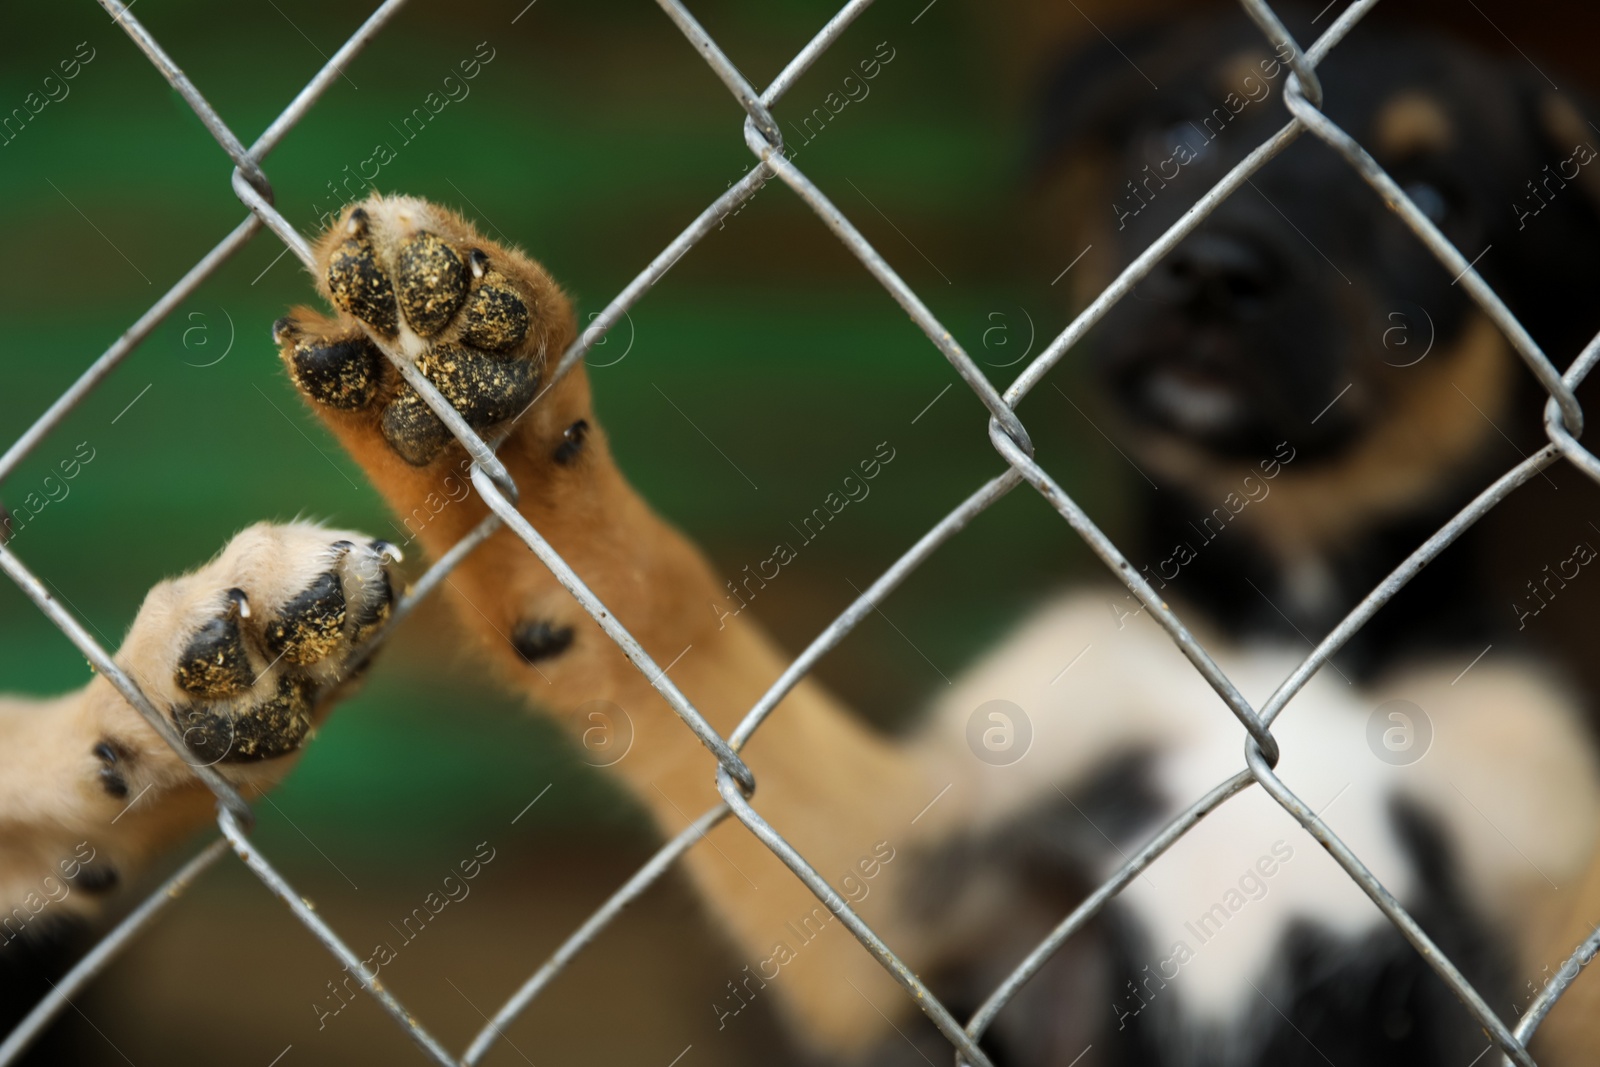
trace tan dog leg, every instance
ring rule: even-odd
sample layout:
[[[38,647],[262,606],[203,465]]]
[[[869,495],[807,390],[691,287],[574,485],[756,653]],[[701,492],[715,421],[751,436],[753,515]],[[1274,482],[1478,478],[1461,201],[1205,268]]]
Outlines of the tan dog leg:
[[[1595,969],[1593,955],[1577,960],[1581,967],[1574,976],[1570,955],[1600,927],[1600,860],[1594,862],[1584,877],[1571,913],[1540,946],[1542,951],[1527,962],[1529,974],[1541,967],[1525,987],[1518,989],[1517,1011],[1525,1011],[1535,997],[1555,980],[1569,980],[1573,983],[1556,1004],[1537,1033],[1533,1047],[1541,1063],[1556,1067],[1581,1067],[1595,1062],[1600,1044],[1600,972]]]
[[[416,199],[375,197],[350,209],[316,245],[317,285],[339,312],[335,319],[300,308],[274,329],[290,374],[320,416],[370,475],[399,517],[428,516],[419,539],[437,557],[485,517],[485,504],[466,490],[463,453],[377,347],[411,359],[473,426],[485,429],[516,419],[499,454],[521,490],[520,510],[725,737],[788,661],[751,623],[713,612],[722,590],[699,551],[649,510],[612,462],[581,366],[528,407],[553,363],[576,335],[571,305],[543,269],[519,253],[489,241],[453,212]],[[501,529],[455,570],[445,593],[511,685],[580,733],[593,726],[580,709],[591,700],[611,701],[625,710],[637,736],[615,770],[670,834],[715,804],[714,760],[641,674],[520,540]],[[871,734],[815,684],[802,683],[777,709],[744,752],[759,784],[753,803],[833,884],[875,855],[898,854],[939,819],[910,821],[951,778]],[[910,1004],[868,955],[810,894],[747,830],[730,819],[689,852],[686,863],[717,914],[728,922],[755,972],[781,942],[795,951],[774,981],[810,1032],[836,1048],[857,1045],[885,1024],[868,997],[892,1013]],[[878,899],[866,901],[861,912],[896,949],[926,946],[926,935],[910,936]],[[803,922],[828,928],[803,947],[793,931]],[[912,864],[889,862],[874,885],[883,888]],[[763,982],[739,974],[749,997]]]
[[[50,700],[0,699],[0,906],[0,943],[43,929],[55,920],[93,911],[97,899],[146,858],[209,820],[215,800],[185,764],[214,766],[250,796],[273,786],[289,771],[304,740],[350,683],[350,655],[389,615],[393,594],[386,567],[392,549],[361,534],[296,523],[254,526],[242,532],[208,565],[151,589],[115,659],[159,709],[167,712],[189,751],[180,757],[106,680],[98,676],[76,693]]]

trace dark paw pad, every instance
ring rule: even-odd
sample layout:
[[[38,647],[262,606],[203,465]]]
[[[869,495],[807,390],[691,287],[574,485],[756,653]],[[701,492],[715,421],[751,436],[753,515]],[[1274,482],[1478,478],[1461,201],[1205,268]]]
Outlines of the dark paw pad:
[[[207,763],[226,762],[230,763],[251,762],[281,757],[297,750],[311,730],[310,683],[285,676],[280,679],[276,695],[264,702],[231,711],[191,705],[172,709],[172,717],[186,745],[196,757]]]
[[[414,466],[425,466],[441,451],[451,438],[443,424],[415,391],[406,385],[384,410],[381,422],[381,430],[387,442],[408,463]]]
[[[127,750],[120,744],[108,738],[100,741],[92,748],[92,753],[101,763],[99,777],[102,787],[108,795],[118,799],[125,799],[129,792],[126,780],[122,772],[123,766],[129,759]]]
[[[180,657],[175,672],[176,683],[184,692],[211,699],[230,696],[248,689],[253,683],[256,673],[250,662],[239,626],[243,598],[240,592],[223,614],[204,624],[192,637]]]
[[[426,337],[436,334],[449,322],[465,297],[467,289],[467,271],[459,256],[447,244],[432,233],[422,232],[411,238],[399,252],[397,276],[399,303],[407,321],[418,335]]]
[[[532,361],[503,361],[459,346],[439,345],[417,362],[419,368],[472,427],[480,429],[519,415],[537,392],[540,376],[540,368]]]
[[[376,396],[381,378],[383,355],[363,336],[359,335],[341,340],[297,339],[290,356],[291,374],[297,386],[313,401],[342,410],[359,410],[369,405]]]
[[[103,894],[114,890],[120,883],[120,875],[117,868],[102,864],[94,866],[81,868],[75,881],[77,888],[92,894]]]
[[[463,325],[462,340],[474,347],[498,353],[508,352],[520,345],[527,336],[530,324],[530,312],[520,296],[504,285],[504,278],[491,272],[472,294],[466,305]]]
[[[541,374],[539,365],[532,361],[506,361],[455,345],[440,343],[415,363],[420,371],[439,388],[444,397],[474,429],[481,430],[518,416],[536,396]],[[450,434],[417,393],[408,387],[401,389],[384,412],[380,425],[387,441],[410,464],[420,466],[429,463],[451,440]]]
[[[291,663],[305,665],[319,662],[339,645],[346,616],[346,602],[339,573],[330,571],[323,574],[308,588],[283,605],[277,618],[264,627],[264,642],[270,654]]]
[[[572,644],[575,636],[573,628],[569,626],[559,627],[547,621],[521,623],[514,629],[511,639],[513,646],[525,662],[530,664],[555,657],[566,651]]]
[[[337,306],[355,316],[380,333],[394,335],[398,323],[394,290],[388,277],[379,266],[373,248],[363,234],[346,239],[330,256],[326,277],[332,299]]]
[[[553,458],[556,463],[563,466],[571,464],[582,452],[589,428],[587,421],[580,419],[563,431],[563,441],[554,451]]]

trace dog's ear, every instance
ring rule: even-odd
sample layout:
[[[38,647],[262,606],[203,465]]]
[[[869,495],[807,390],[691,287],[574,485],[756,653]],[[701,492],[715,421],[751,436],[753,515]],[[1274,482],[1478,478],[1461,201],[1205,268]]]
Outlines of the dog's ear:
[[[1566,173],[1576,170],[1576,176],[1570,180],[1573,187],[1582,194],[1590,210],[1600,217],[1600,164],[1600,136],[1590,116],[1600,114],[1593,100],[1544,86],[1535,88],[1530,106],[1535,124],[1549,159],[1562,162],[1571,161]]]
[[[1591,101],[1565,87],[1560,92],[1530,74],[1524,77],[1520,95],[1522,121],[1533,136],[1526,152],[1526,172],[1503,208],[1503,238],[1495,238],[1507,257],[1492,280],[1543,346],[1563,365],[1600,327],[1591,293],[1600,281],[1600,133],[1593,124],[1600,111]]]
[[[1110,245],[1097,234],[1111,214],[1108,186],[1116,155],[1125,147],[1154,91],[1128,57],[1142,62],[1158,40],[1159,29],[1152,27],[1119,32],[1116,45],[1098,37],[1055,62],[1036,96],[1028,164],[1030,192],[1030,239],[1038,244],[1040,254],[1054,260],[1068,247],[1077,248],[1088,242],[1094,250],[1082,267],[1074,271],[1069,288],[1081,299],[1105,281],[1110,265]]]
[[[1146,104],[1153,89],[1128,58],[1128,52],[1141,53],[1157,40],[1158,30],[1153,26],[1125,34],[1118,46],[1098,38],[1061,57],[1051,68],[1038,93],[1031,148],[1032,171],[1043,175],[1073,156],[1087,153],[1097,155],[1116,146],[1131,126],[1138,110]]]

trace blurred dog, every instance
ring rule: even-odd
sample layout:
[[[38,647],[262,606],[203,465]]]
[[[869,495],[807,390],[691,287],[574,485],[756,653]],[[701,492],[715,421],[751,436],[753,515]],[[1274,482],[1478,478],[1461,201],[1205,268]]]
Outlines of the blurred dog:
[[[1502,466],[1497,426],[1537,421],[1541,400],[1494,329],[1341,160],[1307,138],[1284,153],[1168,257],[1092,336],[1097,372],[1131,454],[1157,479],[1133,561],[1257,708],[1335,621]],[[1177,814],[1241,769],[1245,732],[1141,604],[1110,584],[1058,596],[946,693],[911,737],[879,738],[809,678],[786,691],[742,752],[759,785],[750,802],[839,892],[823,905],[761,841],[730,817],[682,859],[749,965],[707,1000],[719,1027],[760,998],[793,1022],[797,1048],[826,1062],[932,1062],[949,1048],[837,918],[859,913],[964,1020],[1045,936]],[[664,670],[643,674],[512,531],[502,528],[468,556],[442,590],[505,682],[581,734],[598,700],[629,712],[635,745],[612,769],[669,833],[719,802],[706,752],[662,693],[680,689],[719,734],[729,737],[789,661],[746,615],[720,610],[727,584],[687,540],[651,512],[614,465],[581,368],[553,383],[549,365],[578,332],[570,302],[543,268],[446,209],[415,198],[377,195],[347,208],[314,247],[316,286],[333,311],[297,308],[272,333],[298,390],[403,517],[425,515],[418,538],[437,557],[486,517],[462,450],[391,363],[408,360],[481,432],[505,435],[499,454],[522,491],[512,521],[537,530]],[[1579,899],[1600,816],[1600,783],[1579,700],[1557,674],[1504,635],[1525,619],[1493,610],[1464,543],[1451,547],[1295,698],[1273,729],[1285,752],[1276,772],[1394,893],[1504,1019],[1519,1013],[1600,893]],[[1207,816],[1036,970],[982,1037],[993,1063],[1017,1066],[1465,1065],[1488,1053],[1479,1025],[1352,880],[1260,789],[1244,789]],[[1357,31],[1322,67],[1329,115],[1371,147],[1559,359],[1586,338],[1583,267],[1600,231],[1591,200],[1587,124],[1573,105],[1486,59],[1444,44]],[[274,783],[349,676],[391,599],[387,545],[299,526],[256,529],[195,576],[156,590],[118,658],[165,707],[194,757],[253,789]],[[1095,287],[1135,255],[1245,152],[1282,124],[1288,52],[1236,19],[1161,28],[1069,64],[1046,108],[1041,154],[1065,216],[1062,249],[1087,219]],[[208,813],[204,796],[144,722],[101,681],[54,704],[0,707],[0,758],[24,764],[0,776],[0,902],[22,921],[79,839],[123,871]],[[1550,1020],[1562,1063],[1588,1062],[1587,1018],[1562,1006]],[[86,894],[66,893],[62,912],[88,911]]]
[[[1400,558],[1506,466],[1501,426],[1518,432],[1540,414],[1536,384],[1464,290],[1347,164],[1308,134],[1292,145],[1222,206],[1107,317],[1095,335],[1097,371],[1124,426],[1123,438],[1174,491],[1152,497],[1149,549],[1164,552],[1198,536],[1187,524],[1256,464],[1290,442],[1294,476],[1274,487],[1295,502],[1239,515],[1248,532],[1184,565],[1181,590],[1237,632],[1323,633]],[[1329,116],[1361,141],[1509,305],[1558,364],[1571,359],[1600,325],[1587,300],[1600,233],[1600,167],[1592,167],[1600,137],[1571,100],[1538,78],[1433,38],[1356,33],[1325,60]],[[1172,225],[1200,193],[1284,124],[1285,45],[1274,51],[1241,14],[1151,33],[1125,60],[1109,47],[1068,68],[1051,90],[1041,147],[1058,191],[1071,197],[1073,224],[1061,247],[1092,241],[1090,268],[1076,279],[1090,293]],[[1469,552],[1449,553],[1357,638],[1359,649],[1398,652],[1419,640],[1467,646],[1498,629],[1504,609],[1484,595]],[[1267,593],[1240,610],[1241,574]],[[1186,496],[1189,508],[1159,505]]]
[[[1273,160],[1159,263],[1092,333],[1093,371],[1123,446],[1150,477],[1130,480],[1143,514],[1131,557],[1161,594],[1186,603],[1242,643],[1318,641],[1401,561],[1520,456],[1537,448],[1544,395],[1485,313],[1351,167],[1308,134]],[[1357,31],[1320,65],[1329,117],[1364,145],[1499,294],[1560,367],[1600,329],[1590,293],[1600,241],[1600,136],[1574,100],[1534,74],[1432,36]],[[1291,44],[1269,42],[1241,13],[1158,27],[1068,63],[1049,90],[1039,147],[1054,203],[1059,252],[1093,245],[1078,281],[1087,300],[1173,224],[1203,192],[1282,126]],[[1471,1060],[1462,1021],[1424,964],[1387,932],[1367,940],[1313,935],[1286,928],[1281,943],[1292,979],[1261,1028],[1292,1024],[1252,1057],[1225,1043],[1223,1052],[1171,1047],[1182,987],[1150,1009],[1169,1029],[1124,1063],[1350,1062],[1441,1063]],[[1560,685],[1573,717],[1594,718],[1593,698],[1575,695],[1548,653],[1528,640],[1526,625],[1595,556],[1579,515],[1558,514],[1576,545],[1561,564],[1519,561],[1529,582],[1510,610],[1493,589],[1490,547],[1474,529],[1409,583],[1334,659],[1341,681],[1383,687],[1424,661],[1472,664],[1487,650],[1518,661],[1530,686]],[[1508,940],[1484,927],[1489,895],[1459,858],[1474,846],[1414,824],[1411,864],[1433,868],[1424,925],[1463,948],[1496,1009],[1517,1013],[1594,922],[1592,893],[1554,943]],[[1571,820],[1568,865],[1587,853],[1594,816],[1591,760],[1582,759],[1560,789],[1575,801],[1551,816]],[[1546,1028],[1570,1062],[1587,1062],[1585,1035],[1565,1032],[1585,1010],[1567,1004]],[[1466,782],[1444,781],[1395,817],[1472,804]],[[1477,738],[1427,704],[1432,727],[1489,752],[1505,738],[1493,728]],[[1546,885],[1524,903],[1553,920],[1569,905]],[[1507,782],[1551,770],[1534,752],[1528,766],[1482,767]],[[1502,714],[1520,716],[1523,702],[1508,699]]]

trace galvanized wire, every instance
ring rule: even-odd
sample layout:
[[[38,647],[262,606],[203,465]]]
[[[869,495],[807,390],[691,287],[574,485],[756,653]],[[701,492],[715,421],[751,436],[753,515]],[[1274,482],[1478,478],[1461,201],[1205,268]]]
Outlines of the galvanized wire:
[[[887,970],[950,1043],[959,1064],[988,1065],[980,1041],[1000,1012],[1065,943],[1207,814],[1257,783],[1326,848],[1463,1002],[1509,1063],[1532,1067],[1526,1045],[1560,995],[1600,948],[1598,929],[1509,1028],[1373,874],[1273,772],[1279,748],[1270,728],[1314,674],[1430,561],[1516,488],[1562,457],[1600,482],[1600,461],[1577,442],[1584,420],[1573,390],[1600,359],[1598,336],[1562,376],[1501,299],[1362,147],[1320,111],[1323,88],[1315,68],[1378,1],[1355,1],[1304,53],[1265,0],[1240,1],[1274,47],[1289,45],[1288,123],[1237,164],[1119,274],[1002,392],[842,211],[789,159],[771,108],[872,2],[849,0],[760,93],[680,0],[657,2],[732,95],[756,166],[716,198],[604,308],[556,362],[535,404],[691,249],[774,176],[794,191],[920,327],[985,408],[988,437],[1005,467],[957,505],[848,606],[752,705],[729,738],[722,738],[516,506],[518,488],[495,453],[504,436],[485,442],[407,360],[386,354],[466,449],[472,461],[472,481],[491,511],[402,596],[388,624],[356,657],[363,664],[407,614],[484,541],[503,528],[524,542],[646,677],[707,749],[722,801],[667,842],[542,964],[455,1060],[360,962],[357,956],[249,841],[252,812],[235,789],[212,768],[190,765],[217,797],[222,838],[203,849],[102,939],[0,1045],[0,1067],[12,1062],[66,1003],[229,847],[379,1003],[431,1061],[468,1067],[481,1061],[525,1008],[633,902],[730,813],[778,857]],[[1258,710],[1250,705],[1205,649],[1077,503],[1036,461],[1017,405],[1149,271],[1267,162],[1307,131],[1332,146],[1445,265],[1504,335],[1548,394],[1546,429],[1551,442],[1498,479],[1420,546],[1335,626]],[[1243,766],[1175,817],[1064,918],[1005,978],[963,1028],[906,964],[756,809],[757,781],[738,753],[800,680],[941,546],[1024,481],[1035,489],[1153,614],[1246,730]],[[188,104],[234,165],[230,186],[250,213],[82,373],[0,457],[0,482],[236,250],[266,227],[307,265],[312,263],[310,243],[277,210],[262,162],[405,1],[389,0],[378,7],[248,149],[171,56],[120,0],[99,0],[135,45]],[[12,551],[0,545],[0,569],[5,571],[187,763],[186,751],[165,716]]]
[[[630,904],[652,885],[692,846],[702,839],[729,814],[728,806],[718,803],[664,845],[622,886],[551,954],[545,962],[496,1013],[474,1039],[461,1058],[461,1067],[471,1067],[482,1059],[508,1026],[563,969],[580,953]]]

